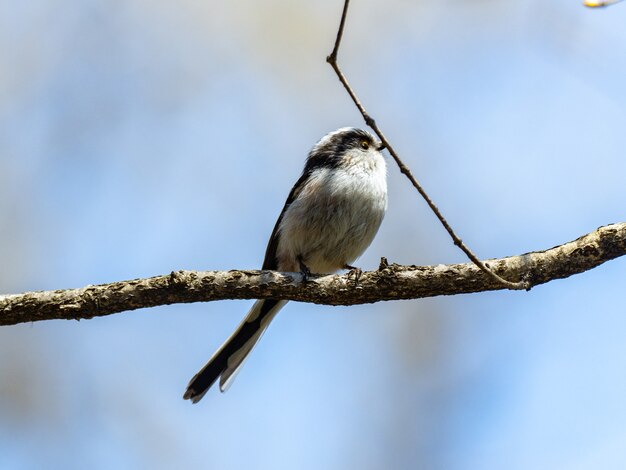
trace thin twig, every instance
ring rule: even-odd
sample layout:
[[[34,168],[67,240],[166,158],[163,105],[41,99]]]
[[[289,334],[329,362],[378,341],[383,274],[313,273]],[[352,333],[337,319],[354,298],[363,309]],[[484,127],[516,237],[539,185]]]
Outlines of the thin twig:
[[[478,258],[463,242],[456,234],[435,204],[413,175],[410,170],[403,162],[393,148],[374,120],[367,112],[338,65],[337,57],[342,38],[349,5],[349,0],[345,0],[339,28],[333,50],[326,60],[331,66],[363,117],[366,123],[376,134],[394,159],[400,170],[410,181],[415,188],[422,197],[439,220],[452,239],[455,245],[461,249],[473,263],[490,277],[501,284],[508,289],[517,290],[530,290],[531,286],[525,279],[518,282],[512,282],[505,279],[498,275],[490,269],[482,262]]]
[[[0,325],[12,325],[20,323],[56,319],[86,319],[136,309],[163,305],[233,299],[281,299],[332,305],[352,305],[389,300],[411,299],[503,289],[502,283],[485,274],[472,263],[429,266],[409,266],[389,265],[382,261],[379,270],[361,273],[357,287],[350,275],[330,275],[312,278],[304,284],[299,273],[282,273],[271,271],[177,271],[167,275],[64,290],[37,292],[0,296]],[[489,261],[489,265],[498,273],[514,279],[524,278],[533,286],[560,279],[592,269],[609,260],[626,255],[626,222],[600,228],[575,240],[547,250]]]

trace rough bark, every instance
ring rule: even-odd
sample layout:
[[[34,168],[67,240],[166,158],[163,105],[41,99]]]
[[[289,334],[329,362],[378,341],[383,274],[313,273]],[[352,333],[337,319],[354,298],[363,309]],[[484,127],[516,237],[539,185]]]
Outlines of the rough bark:
[[[124,311],[169,304],[232,299],[274,298],[333,305],[351,305],[389,300],[411,299],[503,289],[502,284],[484,273],[473,263],[427,266],[404,266],[382,262],[379,270],[363,273],[356,282],[352,275],[330,275],[313,278],[303,284],[301,274],[250,270],[216,271],[176,271],[167,275],[64,290],[37,292],[0,296],[0,326],[50,319],[87,319]],[[626,254],[626,222],[602,227],[571,242],[547,250],[485,261],[497,274],[514,282],[525,281],[534,286],[589,270],[607,261]]]

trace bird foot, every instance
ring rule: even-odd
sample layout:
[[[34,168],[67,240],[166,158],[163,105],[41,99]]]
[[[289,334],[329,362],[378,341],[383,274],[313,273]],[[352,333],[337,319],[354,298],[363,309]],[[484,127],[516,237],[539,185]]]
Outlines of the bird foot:
[[[357,286],[360,278],[363,272],[360,268],[356,267],[347,264],[342,268],[349,270],[347,274],[348,277],[354,277],[354,285]]]
[[[311,276],[311,272],[309,269],[300,257],[298,259],[300,270],[301,275],[302,273],[303,279],[303,283],[307,282]]]

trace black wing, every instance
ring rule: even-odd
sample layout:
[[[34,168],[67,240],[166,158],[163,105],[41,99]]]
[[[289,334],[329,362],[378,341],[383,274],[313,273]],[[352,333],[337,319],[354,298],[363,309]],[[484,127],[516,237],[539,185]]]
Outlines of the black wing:
[[[305,171],[296,183],[290,192],[283,208],[277,220],[268,243],[262,268],[264,270],[274,270],[278,269],[277,250],[280,237],[279,229],[283,216],[290,205],[296,198],[299,194],[305,181],[309,178],[310,172]]]

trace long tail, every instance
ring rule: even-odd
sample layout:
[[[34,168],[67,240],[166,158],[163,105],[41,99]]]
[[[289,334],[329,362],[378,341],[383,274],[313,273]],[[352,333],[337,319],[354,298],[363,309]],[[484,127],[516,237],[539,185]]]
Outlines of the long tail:
[[[197,403],[220,376],[220,389],[223,393],[230,386],[242,364],[259,340],[267,327],[276,314],[288,301],[278,300],[257,300],[237,329],[217,351],[209,361],[191,380],[183,397]]]

